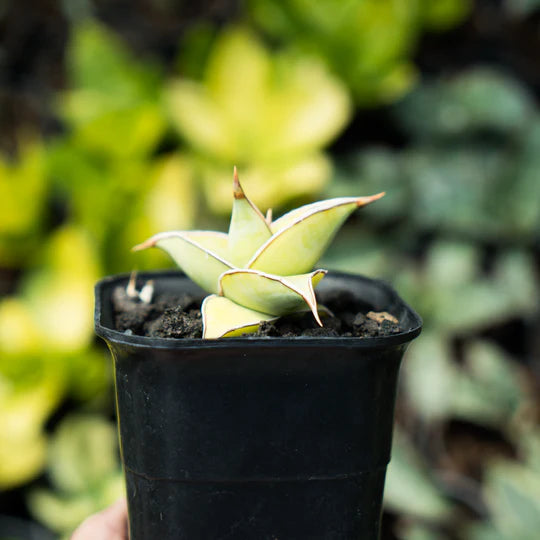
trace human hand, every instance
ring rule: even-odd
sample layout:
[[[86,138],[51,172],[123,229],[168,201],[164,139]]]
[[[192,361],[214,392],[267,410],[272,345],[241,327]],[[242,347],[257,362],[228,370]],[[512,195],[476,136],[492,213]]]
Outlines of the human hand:
[[[76,529],[70,540],[128,540],[128,533],[127,506],[126,499],[123,498],[118,501],[104,510],[89,517]]]

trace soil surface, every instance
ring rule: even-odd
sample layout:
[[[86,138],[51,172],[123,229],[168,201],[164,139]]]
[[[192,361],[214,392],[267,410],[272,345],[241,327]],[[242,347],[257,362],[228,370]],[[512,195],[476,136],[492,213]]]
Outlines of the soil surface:
[[[326,294],[318,294],[319,304],[327,308],[320,313],[324,327],[319,327],[310,312],[284,316],[273,322],[263,322],[257,332],[244,335],[248,337],[375,337],[389,335],[401,332],[402,328],[393,316],[385,312],[370,312],[370,307],[356,301],[346,293],[333,291]],[[131,335],[166,338],[202,338],[202,321],[200,308],[203,298],[186,295],[159,294],[149,303],[142,302],[137,298],[130,298],[124,288],[116,287],[113,297],[116,330]]]

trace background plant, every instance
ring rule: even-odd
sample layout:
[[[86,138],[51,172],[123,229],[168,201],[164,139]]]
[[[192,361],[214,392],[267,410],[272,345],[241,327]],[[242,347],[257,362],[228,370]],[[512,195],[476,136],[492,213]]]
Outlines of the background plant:
[[[322,0],[315,5],[305,0],[252,0],[248,3],[254,22],[269,34],[305,54],[314,54],[321,58],[350,88],[357,102],[362,105],[391,102],[405,94],[414,85],[419,72],[410,58],[424,30],[438,31],[446,29],[460,22],[468,13],[470,6],[469,0],[446,0],[434,2],[419,0],[370,0],[341,2],[338,8],[333,0]]]

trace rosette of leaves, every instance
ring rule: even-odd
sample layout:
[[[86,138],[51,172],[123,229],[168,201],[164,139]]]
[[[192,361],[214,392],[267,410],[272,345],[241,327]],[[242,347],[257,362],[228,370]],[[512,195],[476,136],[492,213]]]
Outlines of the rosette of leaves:
[[[265,217],[246,196],[239,182],[235,169],[233,190],[234,202],[228,234],[211,231],[175,231],[160,233],[132,249],[138,250],[156,246],[166,251],[192,280],[211,294],[204,300],[201,308],[203,320],[203,338],[233,337],[256,331],[261,323],[293,312],[310,310],[318,324],[322,326],[318,311],[314,289],[327,272],[321,269],[312,270],[339,228],[353,211],[382,197],[384,193],[363,197],[342,197],[309,204],[293,210],[273,222],[270,210]]]

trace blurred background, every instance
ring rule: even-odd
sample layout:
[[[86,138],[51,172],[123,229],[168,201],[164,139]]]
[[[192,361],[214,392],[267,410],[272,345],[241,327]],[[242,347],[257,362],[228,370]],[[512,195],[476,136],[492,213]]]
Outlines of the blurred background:
[[[156,232],[169,229],[226,228],[232,167],[237,164],[245,188],[263,210],[272,206],[275,216],[295,205],[327,197],[387,192],[386,198],[352,217],[323,261],[325,267],[387,278],[424,318],[425,332],[410,348],[402,368],[394,448],[386,486],[383,539],[534,540],[540,535],[540,61],[540,0],[206,0],[43,0],[30,3],[2,0],[0,10],[0,540],[66,538],[81,520],[122,495],[109,354],[93,336],[93,283],[108,274],[171,266],[160,253],[130,253],[130,247]]]

